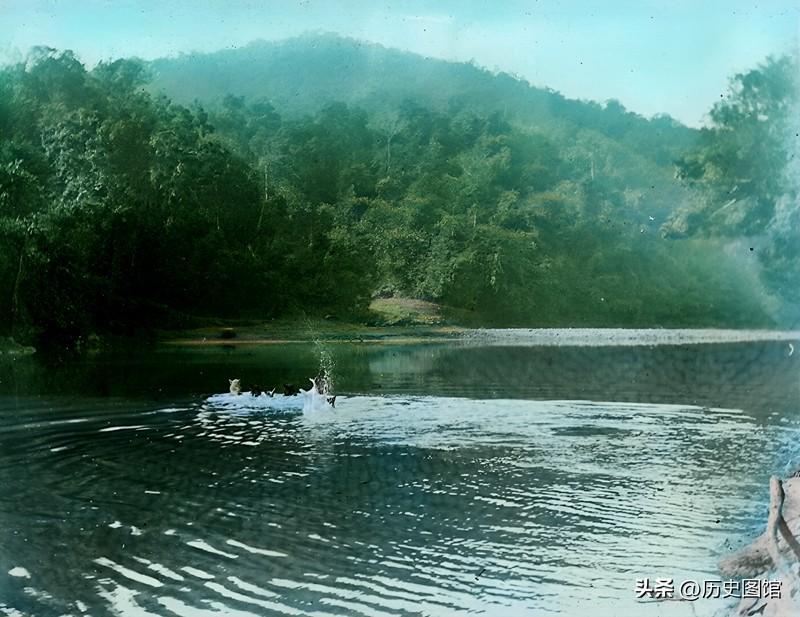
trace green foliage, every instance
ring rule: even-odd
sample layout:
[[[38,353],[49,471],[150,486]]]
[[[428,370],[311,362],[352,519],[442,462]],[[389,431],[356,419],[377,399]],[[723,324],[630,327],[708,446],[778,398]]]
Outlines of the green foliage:
[[[628,111],[616,100],[604,105],[567,99],[556,91],[534,87],[525,81],[504,73],[493,74],[470,63],[446,62],[331,34],[309,34],[281,42],[257,41],[245,46],[207,54],[193,53],[151,62],[153,77],[150,88],[186,105],[198,100],[207,105],[216,105],[230,94],[253,102],[265,98],[285,118],[294,119],[314,114],[334,100],[364,109],[372,116],[389,116],[407,101],[414,101],[418,107],[454,115],[466,109],[485,119],[499,111],[497,118],[560,133],[557,142],[566,143],[571,133],[587,127],[658,164],[669,166],[683,148],[693,142],[695,132],[664,115],[648,120]]]
[[[565,144],[553,140],[558,133],[513,125],[496,112],[484,116],[464,104],[447,113],[407,101],[372,116],[342,104],[327,105],[315,116],[282,122],[271,140],[256,148],[247,123],[225,133],[232,147],[257,166],[268,158],[273,190],[310,204],[309,222],[315,209],[332,213],[330,224],[370,255],[372,270],[371,283],[375,294],[409,296],[449,305],[462,321],[486,325],[735,325],[768,323],[756,293],[761,286],[753,276],[743,276],[720,244],[668,240],[655,232],[687,192],[674,180],[671,166],[660,166],[594,130],[575,129]],[[210,113],[212,123],[221,126],[216,116],[229,117],[229,103]],[[243,119],[257,115],[244,100],[236,109]],[[329,272],[332,279],[347,275],[347,268]],[[616,132],[626,135],[625,122],[620,122]],[[628,117],[617,105],[609,108]]]
[[[798,187],[799,172],[797,155],[800,105],[798,76],[800,68],[796,57],[770,58],[755,69],[736,75],[731,81],[728,94],[711,109],[712,126],[702,131],[700,144],[679,161],[678,172],[685,183],[695,189],[695,198],[673,216],[668,226],[670,234],[719,237],[739,241],[741,247],[749,247],[761,264],[766,287],[780,298],[784,320],[796,323],[800,318],[800,211]]]
[[[301,116],[262,98],[229,93],[209,108],[177,105],[145,88],[150,72],[164,77],[164,66],[117,60],[88,71],[70,54],[39,48],[25,64],[0,69],[0,334],[69,344],[91,333],[128,333],[160,326],[179,326],[183,316],[361,315],[375,295],[402,295],[441,303],[466,322],[484,325],[760,325],[768,322],[757,293],[760,283],[715,241],[666,239],[654,232],[690,194],[674,179],[670,156],[680,151],[691,131],[664,117],[648,121],[613,103],[601,107],[534,90],[503,75],[488,80],[473,67],[432,63],[431,73],[462,84],[448,101],[364,97],[365,107],[329,101]],[[512,114],[489,108],[492,79],[518,111]],[[536,122],[525,121],[529,102],[539,114]],[[406,69],[409,58],[388,55]]]
[[[218,137],[201,108],[187,109],[150,96],[141,89],[145,73],[141,64],[121,60],[88,72],[70,54],[38,49],[25,66],[8,67],[0,73],[0,84],[11,96],[4,100],[0,165],[0,290],[0,329],[20,338],[46,337],[50,343],[71,343],[92,332],[130,332],[163,324],[183,313],[214,315],[248,314],[267,316],[300,307],[313,313],[346,303],[348,308],[365,305],[369,296],[369,276],[359,276],[366,268],[351,240],[332,228],[323,213],[306,202],[266,199],[260,173]],[[276,120],[267,108],[255,106],[252,122],[255,131]],[[296,241],[296,231],[310,224],[317,227],[308,244]],[[353,275],[334,284],[327,274],[331,268],[346,268]]]

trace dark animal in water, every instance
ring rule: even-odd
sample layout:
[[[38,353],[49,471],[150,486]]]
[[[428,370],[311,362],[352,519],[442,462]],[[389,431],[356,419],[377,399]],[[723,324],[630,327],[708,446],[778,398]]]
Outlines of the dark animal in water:
[[[292,384],[284,384],[284,396],[297,396],[300,392],[300,388]]]
[[[251,396],[258,397],[263,393],[263,389],[259,386],[255,385],[251,385]]]
[[[315,377],[312,381],[316,390],[318,394],[323,394],[327,393],[328,389],[328,383],[326,377],[321,374]]]
[[[335,407],[336,396],[331,396],[333,397],[327,397],[327,402],[332,406],[330,407]]]
[[[273,390],[267,391],[264,393],[271,398],[274,396],[276,389],[276,388],[271,389]]]

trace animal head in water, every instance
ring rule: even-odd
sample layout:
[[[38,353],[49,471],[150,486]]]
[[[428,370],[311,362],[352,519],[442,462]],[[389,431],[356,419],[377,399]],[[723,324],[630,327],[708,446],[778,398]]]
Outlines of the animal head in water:
[[[336,396],[331,396],[333,397],[327,397],[327,400],[328,404],[335,408]]]
[[[300,393],[300,389],[293,384],[284,384],[284,396],[294,396]]]
[[[314,384],[316,391],[320,394],[326,394],[328,391],[328,382],[327,377],[321,373],[311,380]]]
[[[259,386],[255,384],[251,386],[251,395],[255,397],[260,397],[263,391],[263,389]]]
[[[240,379],[229,379],[230,389],[230,393],[237,395],[241,394],[241,383]]]

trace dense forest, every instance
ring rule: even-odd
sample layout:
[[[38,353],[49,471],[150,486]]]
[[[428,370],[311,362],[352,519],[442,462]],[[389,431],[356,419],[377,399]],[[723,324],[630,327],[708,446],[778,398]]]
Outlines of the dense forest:
[[[797,320],[799,222],[793,152],[797,146],[796,61],[779,57],[732,79],[730,89],[712,109],[708,128],[692,130],[666,116],[644,119],[619,104],[573,101],[506,75],[325,36],[147,63],[125,59],[86,68],[71,52],[37,48],[25,62],[0,69],[0,335],[27,341],[70,344],[92,334],[125,334],[225,317],[261,319],[310,315],[365,319],[371,298],[392,295],[432,300],[445,306],[454,320],[471,325],[581,326],[787,326]]]

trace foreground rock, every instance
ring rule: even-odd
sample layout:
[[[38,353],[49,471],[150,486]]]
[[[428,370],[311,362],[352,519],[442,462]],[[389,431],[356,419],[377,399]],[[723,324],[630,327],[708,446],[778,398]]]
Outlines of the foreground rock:
[[[733,614],[737,617],[760,615],[764,617],[800,617],[800,544],[797,539],[800,534],[800,477],[793,477],[785,481],[773,476],[770,481],[770,498],[769,513],[766,530],[747,547],[721,561],[719,567],[724,576],[759,580],[762,590],[767,581],[781,581],[781,597],[743,597]]]

